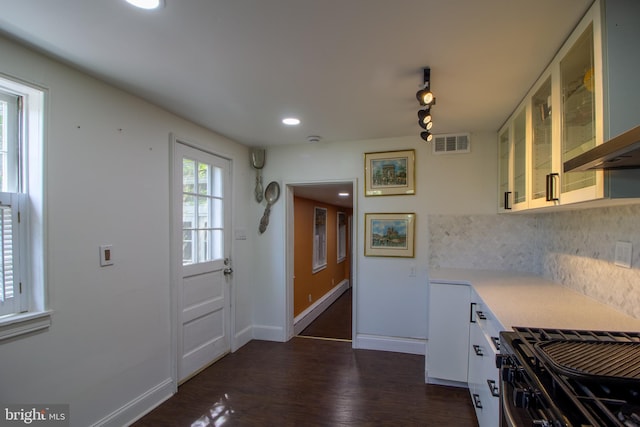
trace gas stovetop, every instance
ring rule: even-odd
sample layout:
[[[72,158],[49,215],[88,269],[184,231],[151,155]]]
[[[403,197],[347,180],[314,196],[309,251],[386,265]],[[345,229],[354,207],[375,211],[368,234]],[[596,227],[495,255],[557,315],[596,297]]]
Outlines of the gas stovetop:
[[[515,327],[512,332],[502,332],[502,339],[505,344],[502,359],[502,377],[512,383],[511,388],[516,406],[525,407],[532,413],[532,417],[543,425],[556,426],[617,426],[640,427],[640,332],[620,332],[550,329]]]

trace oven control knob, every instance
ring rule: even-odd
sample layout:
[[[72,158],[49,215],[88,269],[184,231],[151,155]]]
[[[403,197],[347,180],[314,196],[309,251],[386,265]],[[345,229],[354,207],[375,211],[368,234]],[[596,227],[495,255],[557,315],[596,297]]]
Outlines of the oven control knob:
[[[513,391],[513,400],[515,407],[520,408],[529,408],[530,397],[531,395],[529,389],[519,388],[515,388]]]
[[[510,356],[503,354],[496,354],[495,358],[495,362],[496,368],[500,369],[504,366],[508,366],[513,364],[511,360]]]
[[[501,370],[501,377],[504,382],[511,384],[513,384],[515,380],[515,368],[511,366],[503,366]]]

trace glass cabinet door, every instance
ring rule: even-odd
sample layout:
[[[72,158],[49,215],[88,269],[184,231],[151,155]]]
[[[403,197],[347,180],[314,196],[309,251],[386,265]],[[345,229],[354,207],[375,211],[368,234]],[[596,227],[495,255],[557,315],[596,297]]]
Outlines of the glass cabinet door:
[[[542,85],[533,96],[531,101],[532,121],[532,150],[531,157],[532,183],[532,190],[531,199],[534,201],[542,199],[547,200],[547,176],[551,174],[552,170],[552,147],[551,78],[549,77]]]
[[[502,209],[509,209],[510,200],[507,200],[509,189],[509,164],[510,150],[509,127],[507,126],[499,135],[499,148],[498,146],[499,154],[499,195],[498,193],[499,201],[499,207]]]
[[[514,181],[513,186],[513,203],[516,204],[526,202],[526,115],[526,110],[524,107],[519,114],[515,117],[513,125],[513,148],[514,152],[513,177]]]
[[[560,62],[560,80],[562,97],[561,146],[561,164],[594,147],[596,143],[595,112],[594,81],[594,45],[593,24],[590,24],[566,55]],[[571,172],[563,175],[561,189],[562,193],[565,193],[596,185],[596,179],[595,170],[586,172]]]

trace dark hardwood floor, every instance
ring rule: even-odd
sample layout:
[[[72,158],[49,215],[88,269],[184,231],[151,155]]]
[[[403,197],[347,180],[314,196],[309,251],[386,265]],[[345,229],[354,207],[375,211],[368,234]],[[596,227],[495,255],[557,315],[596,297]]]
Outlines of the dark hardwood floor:
[[[476,427],[477,423],[467,389],[424,384],[424,356],[369,350],[353,350],[351,342],[295,337],[287,343],[253,340],[234,353],[226,356],[181,386],[177,393],[159,407],[135,423],[134,427],[158,426],[185,427],[226,426],[436,426]]]
[[[299,334],[300,336],[329,338],[347,340],[352,340],[352,288],[349,288],[307,327]]]

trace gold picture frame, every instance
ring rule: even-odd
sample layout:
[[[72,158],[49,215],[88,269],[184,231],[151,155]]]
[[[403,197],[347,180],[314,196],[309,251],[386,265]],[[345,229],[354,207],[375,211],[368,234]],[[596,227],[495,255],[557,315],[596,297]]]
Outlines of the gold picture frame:
[[[365,196],[411,195],[415,195],[415,149],[394,151],[365,153]]]
[[[405,257],[414,258],[415,232],[415,213],[365,213],[365,238],[364,251],[365,256],[392,257]]]

